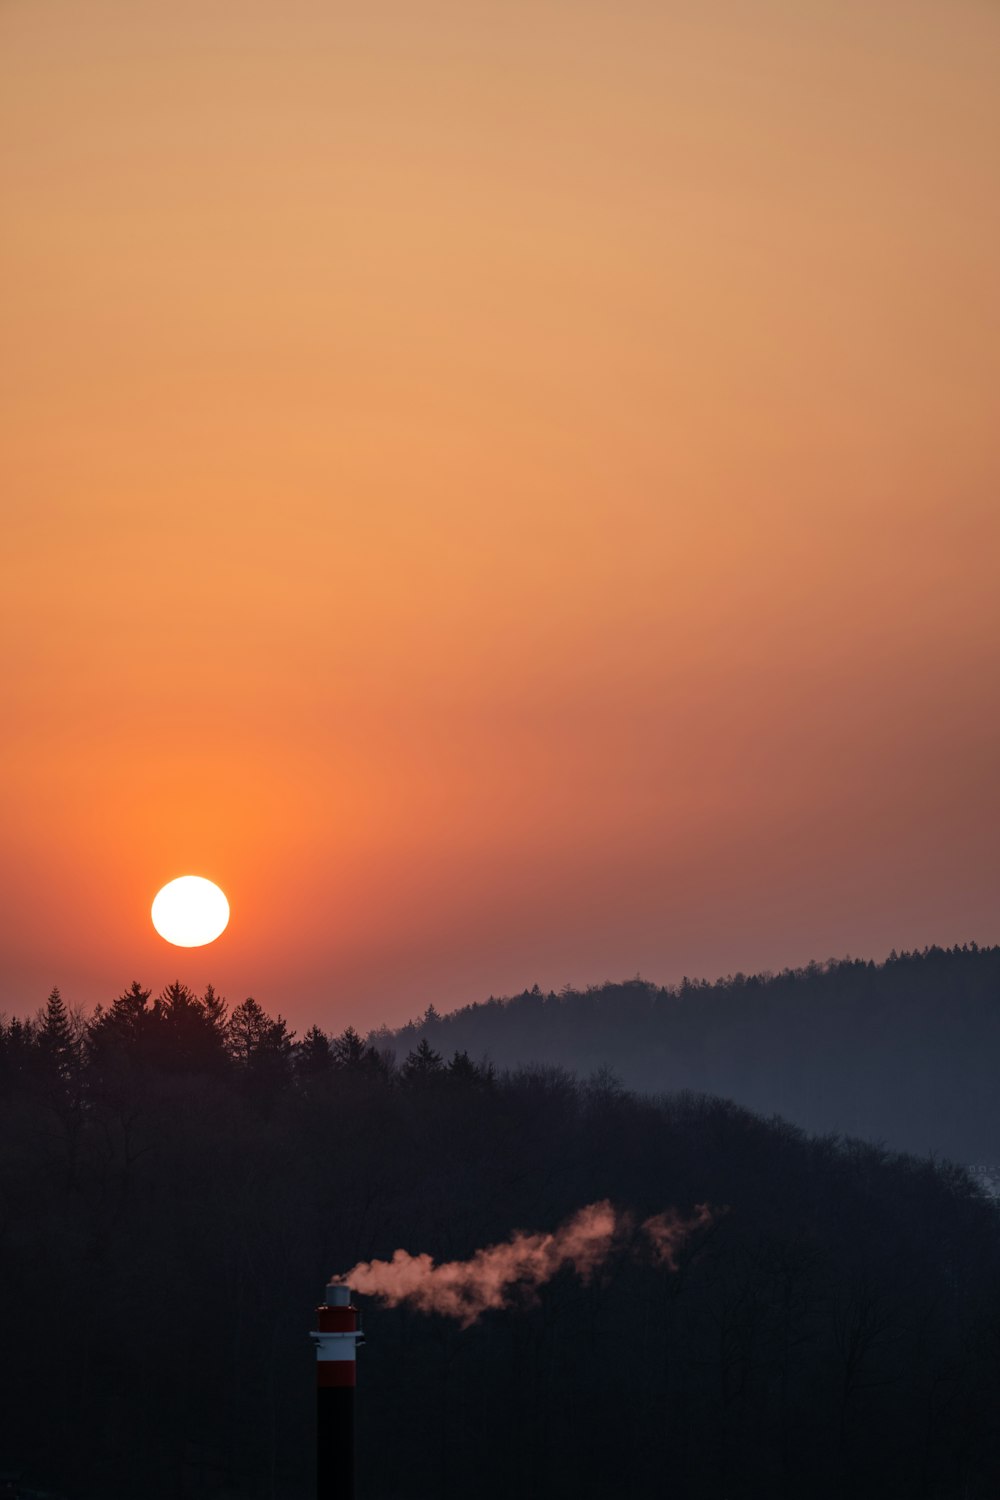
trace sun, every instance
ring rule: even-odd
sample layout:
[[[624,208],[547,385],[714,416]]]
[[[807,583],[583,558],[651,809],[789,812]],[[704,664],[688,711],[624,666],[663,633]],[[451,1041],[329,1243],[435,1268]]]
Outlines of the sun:
[[[226,928],[230,917],[229,903],[223,891],[210,880],[194,875],[185,875],[172,880],[159,891],[153,901],[151,911],[152,923],[159,935],[174,946],[189,947],[203,946],[215,941]]]

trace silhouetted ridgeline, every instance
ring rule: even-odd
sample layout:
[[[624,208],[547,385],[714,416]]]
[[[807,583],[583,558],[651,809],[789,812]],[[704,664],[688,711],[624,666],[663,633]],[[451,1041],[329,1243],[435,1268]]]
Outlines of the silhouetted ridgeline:
[[[674,1208],[696,1223],[673,1272],[622,1250],[590,1285],[560,1271],[531,1304],[487,1313],[475,1327],[369,1303],[359,1405],[362,1500],[493,1500],[540,1497],[706,1500],[854,1500],[996,1500],[1000,1485],[1000,1216],[962,1171],[856,1144],[814,1138],[721,1100],[685,1094],[655,1101],[630,1095],[606,1078],[580,1084],[553,1067],[498,1074],[459,1053],[446,1062],[425,1041],[397,1064],[349,1032],[332,1039],[314,1027],[299,1041],[251,1000],[234,1009],[175,984],[155,1000],[137,984],[91,1024],[74,1021],[54,992],[39,1022],[0,1027],[0,1473],[23,1472],[25,1485],[82,1500],[310,1500],[313,1404],[312,1309],[329,1274],[401,1248],[456,1259],[523,1229],[556,1228],[585,1205],[607,1198],[640,1222]],[[711,1224],[694,1207],[728,1206]]]
[[[638,979],[555,994],[534,989],[507,999],[491,999],[442,1017],[433,1012],[399,1031],[378,1033],[379,1044],[406,1048],[423,1035],[436,1048],[489,1056],[500,1067],[532,1062],[556,1063],[584,1074],[610,1065],[630,1088],[655,1091],[689,1089],[720,1094],[765,1114],[778,1113],[813,1131],[847,1133],[920,1153],[932,1151],[970,1162],[1000,1162],[1000,949],[971,946],[895,955],[883,964],[848,959],[791,971],[661,987]]]

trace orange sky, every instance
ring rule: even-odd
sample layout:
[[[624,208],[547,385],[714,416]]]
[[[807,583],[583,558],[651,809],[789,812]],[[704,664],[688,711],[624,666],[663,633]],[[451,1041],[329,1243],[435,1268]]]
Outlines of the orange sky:
[[[520,988],[643,974],[663,980],[936,942],[1000,940],[998,841],[1000,464],[1000,9],[984,0],[373,0],[240,0],[4,0],[0,13],[4,777],[0,789],[0,1009],[32,1011],[53,983],[86,1005],[140,977],[156,987],[176,975],[339,1030]],[[155,937],[147,913],[158,885],[189,870],[218,880],[234,907],[230,931],[212,948],[184,954]]]

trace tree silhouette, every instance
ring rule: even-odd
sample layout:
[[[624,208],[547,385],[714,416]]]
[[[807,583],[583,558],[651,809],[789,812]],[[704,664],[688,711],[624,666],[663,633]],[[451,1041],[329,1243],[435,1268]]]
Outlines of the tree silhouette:
[[[248,1066],[255,1055],[265,1048],[268,1044],[274,1023],[254,998],[249,997],[234,1009],[225,1027],[226,1043],[230,1055],[239,1065]]]
[[[39,1069],[54,1084],[68,1090],[76,1079],[79,1060],[79,1046],[64,1002],[58,987],[54,987],[48,997],[37,1029],[36,1053]]]
[[[261,1107],[270,1107],[276,1094],[290,1083],[293,1037],[282,1017],[271,1018],[253,997],[247,997],[233,1012],[225,1026],[225,1037],[229,1055],[243,1077],[248,1091]]]
[[[7,1089],[12,1090],[25,1085],[32,1076],[37,1036],[37,1028],[31,1020],[14,1017],[6,1026],[0,1020],[0,1078]]]
[[[471,1060],[467,1051],[456,1050],[446,1069],[449,1082],[460,1087],[488,1087],[495,1083],[495,1070],[491,1064],[477,1065]]]
[[[434,1051],[426,1039],[422,1039],[414,1050],[409,1053],[401,1070],[400,1078],[403,1085],[409,1087],[422,1087],[438,1079],[443,1071],[441,1054]]]
[[[334,1038],[332,1045],[333,1060],[336,1067],[346,1069],[356,1069],[362,1064],[367,1046],[353,1026],[348,1026],[343,1033]]]
[[[317,1082],[328,1078],[334,1067],[334,1053],[330,1040],[324,1031],[316,1024],[306,1030],[301,1040],[294,1049],[294,1063],[297,1076],[306,1084]]]
[[[106,1064],[112,1056],[119,1058],[127,1054],[138,1060],[146,1055],[150,1049],[156,1017],[150,1003],[151,993],[136,980],[125,992],[116,998],[106,1010],[99,1006],[86,1029],[85,1044],[89,1058],[96,1067]]]
[[[227,1060],[225,1037],[224,1006],[211,991],[206,1002],[179,981],[175,981],[156,996],[153,1009],[158,1063],[165,1068],[179,1072],[222,1072]]]

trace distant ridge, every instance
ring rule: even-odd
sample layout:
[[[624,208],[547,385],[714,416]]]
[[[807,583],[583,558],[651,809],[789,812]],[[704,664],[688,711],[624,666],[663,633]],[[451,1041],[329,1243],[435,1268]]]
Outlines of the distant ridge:
[[[810,1130],[859,1136],[918,1153],[942,1154],[964,1162],[1000,1163],[1000,947],[968,945],[891,954],[885,962],[845,958],[783,971],[661,986],[640,978],[545,994],[536,986],[517,995],[471,1004],[442,1017],[430,1006],[424,1016],[395,1031],[383,1028],[371,1038],[380,1046],[408,1050],[422,1038],[449,1055],[455,1048],[504,1066],[538,1063],[560,1065],[583,1075],[609,1068],[629,1087],[652,1092],[687,1090],[723,1095],[759,1112],[779,1114]]]

